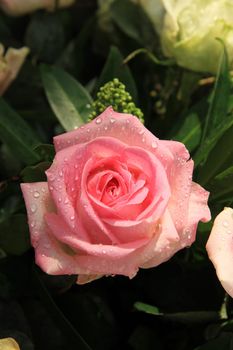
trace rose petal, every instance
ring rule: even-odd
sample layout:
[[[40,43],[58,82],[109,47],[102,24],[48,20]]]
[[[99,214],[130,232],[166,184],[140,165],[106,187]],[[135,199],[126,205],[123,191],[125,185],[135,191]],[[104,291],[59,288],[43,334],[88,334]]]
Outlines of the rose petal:
[[[89,271],[78,265],[74,257],[69,255],[61,248],[59,243],[54,239],[51,236],[43,216],[47,213],[51,213],[55,211],[54,205],[49,192],[48,187],[46,182],[40,182],[38,183],[31,183],[21,184],[21,187],[26,205],[31,239],[32,246],[35,248],[35,258],[36,262],[46,273],[55,275],[68,274],[89,273]]]
[[[72,232],[69,232],[69,228],[64,221],[60,217],[53,213],[49,213],[45,215],[46,222],[51,231],[58,241],[62,242],[68,246],[72,249],[79,255],[84,255],[88,254],[92,256],[98,256],[106,258],[114,259],[118,259],[124,257],[147,243],[149,239],[147,238],[143,238],[140,240],[135,240],[129,243],[114,245],[94,244],[80,240],[78,237],[73,235]]]
[[[98,137],[111,137],[119,140],[129,146],[140,147],[153,153],[166,166],[171,156],[170,150],[161,143],[159,139],[152,134],[149,130],[145,128],[138,118],[126,113],[118,113],[113,111],[112,107],[108,107],[99,117],[77,129],[54,137],[54,143],[56,152],[76,144],[81,144],[95,139]]]
[[[230,296],[233,297],[233,208],[225,208],[216,218],[209,237],[206,247],[209,257],[215,267],[217,275],[223,287]]]

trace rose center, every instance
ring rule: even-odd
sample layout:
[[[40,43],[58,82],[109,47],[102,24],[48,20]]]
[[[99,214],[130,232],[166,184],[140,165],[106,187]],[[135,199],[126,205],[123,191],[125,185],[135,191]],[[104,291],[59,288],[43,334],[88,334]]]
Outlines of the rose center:
[[[114,178],[115,179],[110,180],[107,185],[105,190],[109,196],[113,197],[111,198],[116,198],[119,194],[120,193],[119,184],[118,180]]]

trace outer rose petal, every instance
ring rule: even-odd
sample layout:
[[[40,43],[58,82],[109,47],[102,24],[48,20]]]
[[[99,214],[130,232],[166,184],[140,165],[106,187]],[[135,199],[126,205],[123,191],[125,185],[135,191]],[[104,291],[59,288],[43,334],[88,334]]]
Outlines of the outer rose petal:
[[[76,258],[66,253],[58,242],[51,235],[44,219],[45,213],[51,213],[55,211],[54,205],[51,199],[46,182],[39,182],[37,183],[33,183],[21,184],[21,187],[26,205],[32,245],[35,249],[35,255],[36,262],[46,273],[54,275],[71,274],[87,274],[91,272],[81,267],[77,264]]]
[[[159,139],[152,134],[149,130],[145,128],[138,118],[126,113],[118,113],[113,111],[112,107],[108,107],[102,114],[91,122],[73,131],[54,137],[54,143],[56,151],[57,152],[72,145],[79,144],[90,141],[102,136],[115,138],[129,146],[140,147],[153,153],[161,162],[166,168],[173,159],[173,156],[168,148],[163,146]]]
[[[223,287],[230,296],[233,297],[233,208],[225,208],[216,218],[209,237],[206,247],[209,257],[215,267],[217,275]]]
[[[146,262],[143,266],[147,268],[156,266],[165,261],[169,259],[178,251],[182,248],[190,246],[195,240],[197,226],[199,221],[203,221],[204,222],[209,221],[211,217],[209,207],[208,209],[207,202],[209,193],[196,183],[192,183],[191,193],[189,198],[188,211],[186,222],[181,231],[177,231],[177,230],[169,212],[169,208],[162,219],[161,224],[162,230],[156,246],[154,252],[154,257]],[[172,235],[170,238],[166,238],[168,233]]]

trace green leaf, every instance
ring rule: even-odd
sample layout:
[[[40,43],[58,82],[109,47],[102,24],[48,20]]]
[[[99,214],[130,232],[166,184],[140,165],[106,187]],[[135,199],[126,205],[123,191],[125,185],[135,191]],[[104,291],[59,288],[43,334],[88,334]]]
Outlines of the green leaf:
[[[33,164],[39,160],[39,156],[34,152],[33,148],[38,145],[39,141],[29,126],[2,98],[0,98],[0,138],[8,147],[13,155],[24,163],[29,164]]]
[[[231,128],[233,124],[233,120],[232,115],[231,115],[226,118],[220,121],[218,125],[216,126],[214,130],[205,140],[202,146],[200,147],[199,148],[194,157],[195,165],[198,166],[198,165],[206,160],[209,154],[223,135],[229,130],[231,130]],[[220,148],[218,151],[218,158],[221,158],[224,152]],[[215,163],[211,165],[215,166]]]
[[[220,317],[218,313],[214,311],[202,311],[171,313],[161,313],[158,308],[141,302],[136,302],[133,307],[137,310],[151,315],[163,317],[164,320],[167,320],[186,324],[188,323],[192,324],[209,322],[212,321],[216,321],[220,319]]]
[[[57,324],[59,324],[63,332],[67,337],[67,344],[71,345],[80,350],[92,350],[90,346],[86,342],[79,333],[73,326],[58,307],[52,297],[49,293],[47,289],[39,275],[39,274],[34,266],[33,273],[35,287],[42,300],[44,304],[47,308],[50,314],[53,318]]]
[[[189,113],[182,123],[180,130],[179,128],[178,132],[173,136],[174,139],[183,143],[184,143],[187,148],[190,152],[192,151],[199,145],[201,137],[201,122],[197,113],[193,112]]]
[[[54,157],[55,157],[55,153],[54,146],[49,144],[41,144],[36,147],[35,147],[34,151],[45,161],[53,161]]]
[[[149,305],[150,304],[146,304],[141,302],[137,302],[134,304],[134,308],[138,311],[141,311],[146,313],[149,314],[158,316],[158,315],[160,316],[164,314],[160,313],[159,309],[157,307]]]
[[[216,129],[216,132],[212,136],[207,138],[203,146],[202,150],[203,154],[201,156],[201,151],[200,151],[196,160],[198,164],[201,159],[205,158],[205,163],[199,169],[198,176],[198,180],[203,185],[207,183],[212,179],[219,173],[223,171],[231,165],[233,160],[233,145],[232,141],[233,137],[233,119],[230,115],[227,120],[223,120]]]
[[[32,54],[37,59],[41,61],[49,63],[53,63],[62,51],[64,47],[65,41],[65,35],[63,26],[61,21],[57,13],[49,13],[40,11],[32,15],[28,26],[27,27],[25,38],[26,45],[29,47]]]
[[[210,184],[209,190],[212,192],[211,199],[214,200],[227,196],[232,195],[233,193],[233,165],[216,176]]]
[[[0,223],[0,245],[1,249],[7,253],[7,254],[20,255],[27,251],[30,247],[30,242],[26,215],[20,214],[15,214],[8,219]]]
[[[219,64],[219,68],[216,79],[213,91],[210,99],[210,103],[208,112],[206,118],[202,136],[201,144],[202,146],[207,136],[213,131],[220,121],[224,120],[226,117],[228,109],[228,102],[230,95],[230,88],[231,88],[229,71],[228,58],[226,50],[223,42],[220,39],[219,41],[221,45],[222,43],[223,49]]]
[[[196,348],[193,350],[230,350],[232,349],[231,345],[233,340],[232,333],[223,333],[217,338],[212,340],[207,343]]]
[[[41,74],[43,83],[46,93],[48,100],[53,111],[61,124],[66,131],[72,130],[78,127],[87,122],[90,111],[91,113],[90,107],[92,102],[92,98],[84,87],[70,75],[64,71],[55,67],[50,67],[46,65],[41,65]]]
[[[134,102],[138,101],[137,100],[137,90],[133,77],[129,68],[125,65],[123,61],[123,57],[119,50],[116,47],[112,46],[109,53],[108,57],[96,86],[96,92],[106,83],[114,79],[114,78],[118,78],[126,87],[126,89],[130,94],[132,97]]]
[[[164,349],[163,345],[159,336],[159,332],[154,329],[154,328],[150,329],[148,326],[140,325],[136,327],[136,328],[131,335],[129,339],[130,349],[137,350],[160,350]]]
[[[30,182],[28,183],[34,182],[47,181],[46,174],[45,176],[45,172],[51,165],[51,163],[49,162],[42,162],[34,166],[29,166],[23,169],[20,175],[22,179],[23,182]]]
[[[152,24],[148,17],[140,5],[135,4],[129,0],[117,0],[112,3],[110,9],[111,17],[116,26],[118,26],[127,36],[136,41],[142,45],[147,45],[151,46],[155,39],[155,32]]]

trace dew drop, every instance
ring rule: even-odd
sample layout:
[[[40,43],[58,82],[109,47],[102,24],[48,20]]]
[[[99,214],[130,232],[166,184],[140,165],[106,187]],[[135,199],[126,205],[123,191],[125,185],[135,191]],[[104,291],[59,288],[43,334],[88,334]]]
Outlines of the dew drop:
[[[36,212],[37,208],[38,207],[34,204],[32,204],[31,207],[31,212],[34,213]]]
[[[100,124],[102,121],[103,120],[99,117],[100,118],[96,118],[95,122],[96,124]]]
[[[106,250],[103,250],[102,253],[105,254],[106,254]]]
[[[224,227],[228,227],[229,225],[230,224],[226,221],[223,221],[223,225]]]
[[[89,127],[87,130],[87,133],[91,132],[90,131]]]
[[[106,125],[104,128],[105,132],[108,128]]]
[[[153,149],[155,149],[159,146],[158,145],[156,141],[153,141],[151,146],[152,146]]]
[[[59,197],[58,200],[59,204],[62,200],[61,197]]]
[[[40,193],[37,191],[35,191],[33,195],[35,199],[36,198],[39,198],[40,197]]]
[[[35,221],[32,221],[30,226],[33,228],[35,227]]]
[[[75,163],[74,168],[77,169],[78,167],[77,163],[76,165]]]
[[[140,136],[141,135],[144,134],[144,130],[142,129],[138,132]]]
[[[55,187],[51,186],[49,188],[52,192],[54,188]]]
[[[73,221],[75,218],[74,216],[71,216],[70,219],[71,220]]]
[[[66,204],[68,204],[69,200],[68,202],[68,198],[66,198],[64,202]]]
[[[110,121],[112,124],[115,123],[116,120],[113,118],[111,118]]]
[[[59,171],[59,176],[62,177],[63,176],[63,172],[61,171]]]

